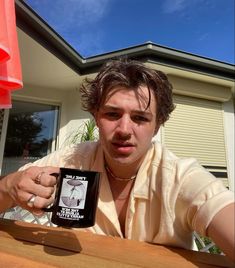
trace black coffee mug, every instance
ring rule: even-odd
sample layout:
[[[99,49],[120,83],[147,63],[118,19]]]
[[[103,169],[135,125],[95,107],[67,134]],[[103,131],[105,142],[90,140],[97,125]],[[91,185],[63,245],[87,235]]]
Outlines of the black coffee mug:
[[[52,206],[48,208],[44,208],[44,211],[52,212],[51,222],[59,226],[70,227],[83,228],[93,226],[95,223],[95,218],[97,205],[98,201],[100,181],[100,174],[99,172],[83,170],[67,168],[60,168],[60,174],[51,174],[57,176],[58,176],[57,183],[57,187],[54,202]]]

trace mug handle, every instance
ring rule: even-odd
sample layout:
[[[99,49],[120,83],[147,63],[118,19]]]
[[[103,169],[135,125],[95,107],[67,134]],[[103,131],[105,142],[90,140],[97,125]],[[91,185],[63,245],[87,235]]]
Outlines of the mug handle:
[[[43,208],[41,209],[45,212],[52,212],[55,207],[55,204],[54,204],[49,207]],[[52,173],[49,175],[56,177],[57,180],[59,176],[59,173]],[[55,195],[55,199],[56,197],[57,192]]]

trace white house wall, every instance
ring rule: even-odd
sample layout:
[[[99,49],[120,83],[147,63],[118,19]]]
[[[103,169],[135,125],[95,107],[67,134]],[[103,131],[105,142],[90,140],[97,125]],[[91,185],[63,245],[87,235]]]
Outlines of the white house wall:
[[[66,96],[62,103],[61,112],[61,121],[60,132],[59,147],[62,147],[69,143],[71,135],[72,135],[76,134],[74,133],[81,130],[83,122],[91,116],[86,112],[85,112],[81,109],[81,105],[80,96],[78,88],[73,90],[66,92]]]
[[[231,97],[230,101],[226,102],[223,104],[224,110],[224,124],[225,136],[226,150],[227,158],[228,172],[229,188],[234,191],[235,184],[234,183],[234,175],[235,177],[234,168],[235,159],[234,156],[234,150],[235,146],[234,141],[234,136],[235,138],[234,131],[235,127],[234,120],[235,120],[234,115],[234,99],[232,98]]]

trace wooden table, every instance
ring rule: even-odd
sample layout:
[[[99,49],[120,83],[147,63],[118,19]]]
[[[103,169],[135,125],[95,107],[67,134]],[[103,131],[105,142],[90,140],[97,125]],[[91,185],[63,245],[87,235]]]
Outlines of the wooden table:
[[[70,268],[74,267],[85,268],[90,267],[111,268],[125,267],[123,268],[144,267],[155,267],[165,268],[170,267],[177,268],[204,267],[202,268],[219,267],[235,267],[224,256],[167,247],[140,242],[117,238],[91,234],[80,230],[73,230],[55,227],[47,227],[23,222],[6,220],[0,219],[0,268],[14,268],[18,267],[23,268],[34,268],[43,267],[47,268],[56,267]]]

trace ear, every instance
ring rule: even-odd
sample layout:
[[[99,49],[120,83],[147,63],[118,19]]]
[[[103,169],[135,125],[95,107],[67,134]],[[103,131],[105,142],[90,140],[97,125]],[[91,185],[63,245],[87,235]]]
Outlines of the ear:
[[[99,124],[98,115],[98,111],[95,111],[93,114],[94,119],[97,127],[99,128]]]
[[[161,125],[158,123],[157,123],[155,128],[154,135],[155,136],[158,132],[160,128]]]

